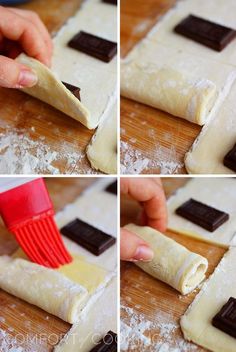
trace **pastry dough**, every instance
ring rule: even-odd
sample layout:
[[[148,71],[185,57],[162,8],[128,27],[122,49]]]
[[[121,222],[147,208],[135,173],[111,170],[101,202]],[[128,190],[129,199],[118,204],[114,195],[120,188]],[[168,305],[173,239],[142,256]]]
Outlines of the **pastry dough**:
[[[38,79],[38,83],[33,87],[20,89],[25,92],[45,102],[80,122],[84,125],[89,128],[94,128],[94,123],[90,114],[86,107],[63,85],[47,67],[38,61],[25,55],[26,54],[21,54],[17,59],[18,62],[23,64],[31,68],[37,75]]]
[[[100,170],[108,174],[117,174],[117,107],[118,106],[114,105],[110,117],[101,122],[87,149],[87,155],[90,162],[93,168]]]
[[[221,52],[217,52],[208,47],[187,38],[174,32],[172,29],[190,14],[207,19],[213,22],[217,23],[236,29],[236,19],[234,15],[236,11],[236,4],[234,0],[183,0],[178,2],[174,8],[170,10],[166,14],[149,33],[148,38],[153,41],[167,45],[167,46],[175,48],[191,54],[197,57],[203,57],[207,60],[212,60],[219,63],[230,64],[236,67],[236,40],[234,40],[228,45]]]
[[[35,87],[22,89],[27,93],[57,108],[80,122],[90,129],[96,128],[101,120],[110,114],[110,111],[117,97],[117,57],[113,58],[110,63],[105,63],[97,59],[71,48],[67,45],[70,39],[81,30],[101,37],[112,41],[117,42],[117,7],[104,3],[99,0],[87,0],[82,6],[74,17],[69,20],[61,29],[54,38],[54,50],[52,66],[52,71],[49,70],[43,65],[32,59],[28,58],[19,58],[18,61],[30,66],[36,71],[39,77],[39,82]],[[69,91],[61,84],[60,80],[72,84],[81,89],[81,97],[82,103]],[[52,72],[56,72],[57,80]]]
[[[122,63],[121,68],[121,92],[124,96],[163,110],[203,126],[207,120],[209,120],[221,104],[228,93],[236,77],[236,65],[230,61],[217,59],[217,53],[204,56],[205,51],[210,50],[198,44],[198,50],[191,50],[192,41],[185,39],[186,45],[180,35],[175,35],[175,45],[172,45],[172,40],[168,41],[168,34],[172,38],[172,34],[169,34],[173,30],[175,22],[180,19],[179,12],[187,13],[191,12],[191,4],[193,8],[197,6],[197,0],[191,0],[189,1],[182,1],[181,10],[175,9],[165,16],[163,20],[154,27],[147,37],[140,44],[135,47]],[[200,8],[203,18],[205,1]]]
[[[94,347],[95,343],[105,336],[106,333],[111,330],[115,332],[117,331],[116,321],[117,311],[117,279],[113,278],[104,291],[101,295],[97,298],[96,303],[87,305],[80,317],[78,322],[74,324],[66,336],[61,341],[58,346],[55,347],[54,352],[88,352]]]
[[[13,259],[7,256],[0,257],[0,287],[7,292],[20,298],[43,309],[49,313],[53,314],[66,321],[72,323],[78,320],[78,316],[88,299],[88,292],[86,288],[72,281],[55,271],[33,263],[23,259]]]
[[[63,26],[54,39],[54,50],[52,66],[53,71],[57,73],[61,80],[81,88],[81,101],[87,108],[91,114],[92,127],[95,128],[105,118],[110,116],[111,110],[117,98],[117,56],[112,59],[109,63],[105,63],[97,59],[69,47],[67,45],[70,39],[81,30],[112,41],[117,43],[117,6],[112,6],[100,0],[86,0],[73,18],[72,18]]]
[[[185,165],[188,173],[195,174],[234,174],[235,172],[223,165],[223,160],[226,154],[232,149],[236,142],[236,128],[235,107],[236,85],[235,83],[224,103],[215,116],[213,121],[205,125],[202,131],[194,143],[190,151],[185,155]]]
[[[202,289],[181,319],[180,323],[185,339],[192,341],[214,352],[236,352],[236,339],[216,328],[211,324],[211,320],[215,316],[230,297],[236,297],[235,266],[236,268],[236,248],[231,248],[225,255],[216,269],[209,279],[209,280],[204,283]]]
[[[195,178],[188,181],[186,185],[178,190],[174,195],[169,198],[168,203],[168,229],[180,233],[193,237],[199,238],[207,242],[218,244],[224,247],[228,247],[229,244],[236,245],[236,196],[235,198],[236,190],[236,180],[232,178]],[[229,220],[213,232],[210,232],[176,214],[175,215],[175,210],[186,201],[191,198],[194,199],[223,211],[229,214]]]
[[[142,227],[130,224],[124,227],[131,232],[135,233],[149,244],[154,252],[154,258],[149,262],[135,262],[136,265],[154,277],[170,285],[183,294],[187,294],[196,288],[202,281],[205,277],[205,273],[208,267],[208,263],[207,259],[198,254],[191,252],[183,246],[152,228],[148,227]]]

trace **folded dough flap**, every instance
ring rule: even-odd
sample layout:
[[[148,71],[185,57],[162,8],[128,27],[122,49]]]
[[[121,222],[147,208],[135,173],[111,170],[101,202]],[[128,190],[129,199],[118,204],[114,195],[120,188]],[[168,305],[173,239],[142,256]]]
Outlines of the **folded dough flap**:
[[[73,323],[78,320],[79,313],[85,305],[88,300],[89,295],[87,289],[79,284],[72,281],[65,276],[55,270],[49,269],[23,259],[13,259],[8,256],[0,256],[0,288],[13,295],[41,308],[46,311],[70,323]]]
[[[183,246],[152,228],[137,226],[133,224],[125,225],[126,229],[136,234],[148,243],[154,252],[154,258],[149,262],[136,262],[135,264],[154,277],[168,284],[183,294],[187,294],[196,288],[202,281],[205,277],[205,274],[208,267],[208,263],[207,259],[198,254],[192,252]]]
[[[171,114],[188,120],[197,124],[202,125],[206,122],[209,114],[217,100],[219,93],[215,83],[208,79],[197,77],[191,77],[191,72],[187,74],[177,70],[168,65],[153,64],[153,62],[143,62],[132,60],[127,60],[122,63],[121,68],[121,94],[129,98],[165,111]]]
[[[87,127],[91,129],[96,127],[93,123],[89,112],[85,106],[69,91],[59,79],[57,79],[53,72],[44,65],[38,61],[24,54],[20,54],[16,59],[19,63],[23,64],[29,67],[37,73],[38,81],[36,85],[30,88],[22,88],[21,90],[34,97],[37,98],[59,110],[71,117],[80,122]]]

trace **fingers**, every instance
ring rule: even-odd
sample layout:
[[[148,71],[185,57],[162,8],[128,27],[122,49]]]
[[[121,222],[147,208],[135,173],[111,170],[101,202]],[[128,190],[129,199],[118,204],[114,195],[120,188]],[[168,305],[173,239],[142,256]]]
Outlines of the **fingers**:
[[[132,198],[140,202],[143,208],[141,219],[142,225],[147,225],[151,227],[155,228],[163,232],[166,230],[167,222],[167,213],[166,200],[163,188],[160,179],[156,178],[121,178],[121,193],[125,194],[129,194]]]
[[[39,17],[35,12],[27,10],[23,10],[14,8],[8,8],[9,10],[18,15],[29,20],[36,26],[38,30],[41,34],[44,41],[48,49],[48,59],[51,63],[51,61],[53,50],[53,43],[50,35],[46,27]]]
[[[0,56],[0,85],[1,87],[12,88],[17,88],[30,87],[34,86],[37,82],[37,77],[29,68],[22,65],[11,59],[4,56]]]
[[[18,15],[4,7],[0,7],[1,12],[0,29],[2,36],[10,40],[17,41],[20,43],[24,51],[30,56],[35,58],[45,64],[49,66],[48,51],[48,47],[36,25],[29,20]]]
[[[120,241],[120,252],[121,258],[122,260],[133,261],[140,261],[138,260],[148,261],[152,260],[153,256],[153,252],[152,250],[146,242],[133,233],[123,228],[122,230],[121,228]]]

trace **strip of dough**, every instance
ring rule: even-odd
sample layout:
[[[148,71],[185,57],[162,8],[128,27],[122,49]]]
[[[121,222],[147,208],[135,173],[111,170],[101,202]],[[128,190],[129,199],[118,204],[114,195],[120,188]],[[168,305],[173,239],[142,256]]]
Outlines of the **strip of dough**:
[[[100,170],[108,174],[117,174],[117,107],[115,104],[111,113],[111,117],[108,118],[101,122],[87,149],[87,155],[93,168]]]
[[[91,129],[95,127],[93,123],[92,118],[89,112],[85,106],[62,84],[48,68],[37,60],[29,57],[22,53],[17,59],[18,62],[23,64],[29,67],[34,71],[35,71],[38,78],[38,83],[33,87],[20,89],[28,94],[41,100],[61,111],[80,122],[87,127]]]
[[[185,39],[184,43],[180,35],[175,35],[175,45],[172,45],[172,33],[175,22],[181,17],[178,7],[165,16],[163,20],[156,24],[147,37],[143,40],[130,52],[121,65],[121,91],[122,95],[135,100],[168,112],[176,116],[183,118],[200,125],[204,125],[208,119],[209,121],[215,112],[222,103],[229,92],[232,84],[235,80],[236,76],[236,65],[230,61],[220,59],[217,53],[206,55],[205,53],[208,49],[198,44],[198,51],[190,49],[196,44],[194,42]],[[191,7],[196,7],[196,0],[182,2],[181,12],[189,14]],[[204,8],[208,2],[204,2],[200,8],[202,16],[204,17]],[[222,17],[223,19],[226,11],[222,11]],[[225,7],[222,2],[220,7]]]
[[[126,229],[136,234],[148,243],[154,252],[154,259],[150,262],[135,262],[136,265],[152,276],[168,284],[183,294],[187,294],[196,288],[202,281],[205,277],[205,273],[208,267],[208,263],[207,259],[198,254],[191,252],[183,246],[152,228],[137,226],[133,224],[125,225]]]
[[[236,125],[235,108],[236,84],[234,84],[233,88],[214,118],[214,120],[204,126],[201,133],[195,141],[190,151],[185,156],[185,165],[188,173],[193,174],[235,174],[235,172],[223,165],[223,160],[226,154],[232,149],[236,142]]]
[[[89,33],[114,42],[118,42],[117,33],[117,6],[113,6],[100,0],[87,0],[82,2],[82,6],[78,11],[61,29],[56,35],[54,39],[54,51],[52,63],[52,68],[59,76],[60,80],[74,85],[81,88],[81,99],[83,103],[88,109],[91,114],[93,128],[97,127],[102,120],[110,115],[112,107],[117,99],[117,56],[112,59],[109,63],[105,63],[95,58],[71,48],[67,45],[70,39],[80,31],[82,30]]]
[[[7,292],[41,308],[50,313],[57,316],[70,323],[77,321],[79,313],[87,302],[88,298],[88,291],[82,286],[73,282],[56,271],[41,266],[23,259],[13,259],[7,256],[0,257],[0,287]]]
[[[192,341],[214,352],[236,352],[236,339],[216,328],[211,324],[211,320],[215,316],[230,297],[236,297],[236,283],[235,279],[236,257],[236,248],[231,248],[225,255],[216,269],[209,279],[204,284],[202,288],[186,312],[181,318],[180,323],[185,339]]]
[[[227,248],[230,245],[236,245],[236,196],[235,198],[236,190],[236,180],[232,178],[194,178],[190,180],[172,196],[168,200],[168,229],[178,233],[181,233],[193,237],[199,238],[204,241],[220,245]],[[213,232],[210,232],[199,226],[183,218],[175,213],[175,210],[186,201],[191,198],[223,211],[229,214],[229,220],[226,222]]]

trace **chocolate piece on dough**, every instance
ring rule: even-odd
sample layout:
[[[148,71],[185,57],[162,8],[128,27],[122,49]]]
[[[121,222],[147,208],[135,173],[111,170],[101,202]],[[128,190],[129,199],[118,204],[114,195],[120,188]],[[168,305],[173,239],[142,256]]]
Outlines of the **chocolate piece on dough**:
[[[116,352],[117,350],[117,334],[111,331],[109,331],[104,338],[100,340],[100,342],[89,352]]]
[[[65,87],[72,92],[72,93],[75,97],[81,101],[80,93],[81,89],[71,84],[64,82],[62,82]]]
[[[117,5],[117,0],[101,0],[104,2],[110,4]]]
[[[113,42],[99,37],[85,32],[81,31],[77,34],[69,41],[68,46],[105,62],[110,62],[116,54],[117,52],[117,44]]]
[[[61,233],[65,236],[69,238],[92,253],[98,256],[112,246],[116,242],[115,238],[92,226],[81,220],[77,219],[64,226],[61,230]]]
[[[226,213],[207,205],[192,199],[190,199],[183,204],[178,208],[176,210],[176,214],[177,214],[198,225],[202,227],[211,232],[215,231],[215,230],[229,219],[229,215]]]
[[[117,195],[117,181],[114,182],[107,186],[107,188],[105,190],[110,193]]]
[[[236,143],[233,148],[227,153],[225,157],[224,156],[223,164],[230,169],[236,172]]]
[[[231,336],[235,337],[236,339],[236,299],[232,297],[230,297],[228,301],[221,309],[212,320],[212,325]]]
[[[189,16],[179,23],[174,29],[175,32],[193,40],[217,51],[222,51],[236,36],[236,31],[232,29],[216,23],[197,17],[193,15],[189,15]]]

